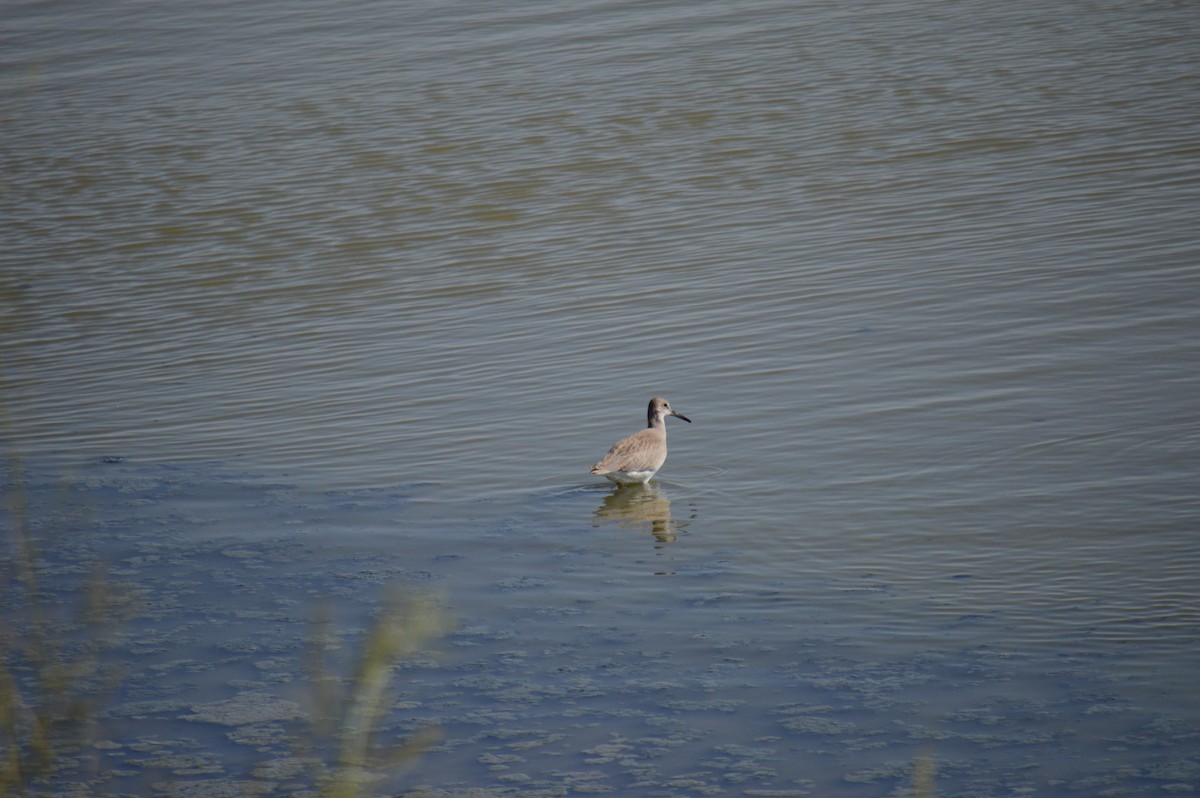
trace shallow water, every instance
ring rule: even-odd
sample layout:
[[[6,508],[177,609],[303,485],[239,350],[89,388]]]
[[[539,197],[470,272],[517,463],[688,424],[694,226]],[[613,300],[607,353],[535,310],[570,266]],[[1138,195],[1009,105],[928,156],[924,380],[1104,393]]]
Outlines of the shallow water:
[[[615,793],[699,795],[906,794],[916,768],[929,767],[942,794],[1131,794],[1190,790],[1195,771],[1194,621],[1170,602],[1187,602],[1195,583],[1168,578],[1131,596],[1122,587],[1122,568],[1110,565],[1115,591],[1090,595],[1078,585],[1086,568],[1059,568],[1043,581],[1036,557],[1023,576],[911,565],[880,541],[876,569],[831,568],[800,555],[766,581],[747,576],[742,541],[704,544],[703,512],[684,513],[664,485],[650,491],[579,488],[552,495],[529,495],[514,517],[489,504],[474,521],[440,518],[414,501],[421,487],[315,493],[205,467],[141,469],[111,462],[88,468],[66,487],[30,474],[31,514],[55,545],[41,570],[52,616],[70,630],[71,606],[97,558],[108,562],[107,579],[136,597],[138,610],[109,657],[122,667],[120,685],[104,693],[96,740],[83,759],[96,762],[90,788],[103,793],[189,794],[198,781],[210,788],[290,794],[305,783],[306,717],[317,706],[309,648],[322,612],[331,618],[333,638],[324,644],[335,671],[349,677],[364,636],[395,588],[440,596],[454,620],[452,632],[404,662],[396,677],[379,739],[394,742],[433,729],[438,740],[390,784],[433,795]],[[86,524],[73,531],[71,507],[86,510]]]
[[[444,739],[395,782],[437,792],[905,795],[928,766],[941,794],[1130,794],[1198,790],[1200,537],[1195,458],[1200,438],[1200,350],[1194,343],[1200,284],[1197,19],[1186,4],[916,4],[853,8],[818,3],[355,6],[200,3],[185,8],[129,3],[71,8],[12,3],[0,76],[2,384],[11,497],[27,491],[56,603],[71,604],[82,562],[106,561],[114,582],[135,584],[144,609],[111,656],[127,665],[94,755],[135,761],[102,784],[106,791],[217,789],[222,778],[289,795],[287,769],[261,769],[296,748],[291,701],[304,707],[302,642],[319,604],[330,600],[351,651],[392,586],[441,594],[456,621],[436,660],[421,654],[402,669],[388,735],[438,726]],[[636,429],[656,392],[696,422],[670,426],[671,456],[654,486],[619,491],[585,474],[613,440]],[[245,693],[280,712],[232,733],[198,709]]]

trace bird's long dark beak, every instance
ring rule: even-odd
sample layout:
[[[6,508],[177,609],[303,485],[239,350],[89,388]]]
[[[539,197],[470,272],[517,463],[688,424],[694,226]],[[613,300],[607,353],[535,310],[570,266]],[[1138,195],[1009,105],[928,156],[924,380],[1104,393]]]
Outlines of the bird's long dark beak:
[[[676,412],[672,410],[671,415],[680,419],[691,424],[691,420],[685,416]]]

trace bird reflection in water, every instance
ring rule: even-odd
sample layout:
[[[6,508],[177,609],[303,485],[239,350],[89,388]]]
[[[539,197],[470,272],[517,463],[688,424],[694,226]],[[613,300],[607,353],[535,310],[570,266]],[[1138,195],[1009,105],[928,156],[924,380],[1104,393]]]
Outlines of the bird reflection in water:
[[[656,538],[656,549],[675,541],[686,526],[686,522],[676,521],[672,519],[670,498],[655,484],[645,484],[635,483],[619,485],[608,495],[594,513],[595,525],[599,526],[601,522],[614,522],[622,528],[650,532]]]

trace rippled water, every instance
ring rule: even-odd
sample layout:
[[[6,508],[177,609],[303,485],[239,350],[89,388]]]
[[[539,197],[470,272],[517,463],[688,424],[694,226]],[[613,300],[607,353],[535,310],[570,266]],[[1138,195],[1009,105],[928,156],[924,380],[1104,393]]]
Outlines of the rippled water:
[[[1200,285],[1199,20],[1188,3],[592,4],[127,4],[9,4],[0,72],[0,209],[5,219],[0,284],[5,450],[23,458],[34,506],[51,515],[62,479],[97,520],[81,528],[88,554],[114,561],[183,616],[232,617],[210,563],[242,586],[257,560],[294,563],[301,581],[244,586],[249,604],[348,591],[347,625],[360,626],[379,574],[444,591],[460,623],[440,667],[414,668],[415,719],[449,731],[409,780],[448,790],[615,791],[621,794],[900,794],[925,756],[945,794],[1194,792],[1199,786],[1200,539],[1196,457],[1200,442]],[[671,457],[651,489],[619,492],[585,474],[613,440],[636,429],[656,392],[696,422],[670,427]],[[166,691],[182,706],[229,698],[247,674],[216,671]],[[161,568],[163,540],[195,555],[196,575]],[[214,773],[237,776],[239,757],[223,753]]]

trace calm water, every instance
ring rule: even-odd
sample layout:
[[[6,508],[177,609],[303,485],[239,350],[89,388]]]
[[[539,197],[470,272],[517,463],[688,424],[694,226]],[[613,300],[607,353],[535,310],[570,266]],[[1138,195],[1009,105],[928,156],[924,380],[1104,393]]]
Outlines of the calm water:
[[[0,59],[0,385],[11,496],[26,493],[62,605],[93,558],[138,590],[143,608],[115,652],[127,675],[101,725],[95,792],[293,791],[299,777],[287,770],[290,710],[266,714],[230,731],[203,709],[227,700],[298,701],[305,618],[328,601],[350,649],[390,587],[438,593],[456,619],[453,633],[402,669],[386,730],[397,738],[433,726],[443,738],[395,783],[436,795],[906,795],[926,782],[945,795],[1200,793],[1200,479],[1200,233],[1200,19],[1191,3],[666,3],[8,3]],[[617,491],[585,473],[615,439],[637,429],[655,392],[696,422],[670,426],[671,459],[648,490]],[[6,612],[22,613],[16,588],[6,591]]]

